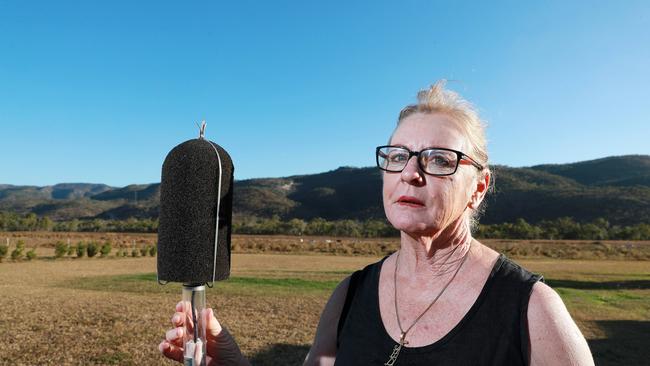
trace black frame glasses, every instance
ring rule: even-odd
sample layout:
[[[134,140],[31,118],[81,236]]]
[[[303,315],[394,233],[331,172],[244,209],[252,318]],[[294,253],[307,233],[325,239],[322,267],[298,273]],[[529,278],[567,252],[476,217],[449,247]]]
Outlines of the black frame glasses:
[[[376,147],[376,162],[379,169],[389,172],[402,172],[410,160],[413,155],[417,157],[418,166],[421,171],[429,175],[436,176],[447,176],[455,174],[461,161],[464,160],[468,162],[479,170],[483,170],[485,168],[473,159],[464,153],[453,149],[433,147],[429,147],[419,151],[412,151],[403,146],[389,145],[385,145]],[[451,171],[451,167],[446,167],[449,171],[444,173],[427,171],[430,170],[422,159],[431,155],[433,152],[434,156],[436,152],[451,152],[456,154],[455,165]],[[398,149],[408,152],[408,158],[397,165],[403,165],[399,168],[391,169],[388,168],[387,160],[388,154],[382,150],[387,149],[387,148]],[[381,163],[383,160],[384,164]]]

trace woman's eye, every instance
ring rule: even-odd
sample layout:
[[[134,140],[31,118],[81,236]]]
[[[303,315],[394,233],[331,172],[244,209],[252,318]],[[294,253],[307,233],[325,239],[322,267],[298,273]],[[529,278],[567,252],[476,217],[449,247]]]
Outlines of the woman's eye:
[[[406,155],[404,154],[394,154],[389,157],[389,161],[397,163],[402,162],[406,160]]]
[[[435,156],[433,160],[434,164],[439,165],[437,166],[447,167],[451,165],[451,161],[448,159],[442,156]]]

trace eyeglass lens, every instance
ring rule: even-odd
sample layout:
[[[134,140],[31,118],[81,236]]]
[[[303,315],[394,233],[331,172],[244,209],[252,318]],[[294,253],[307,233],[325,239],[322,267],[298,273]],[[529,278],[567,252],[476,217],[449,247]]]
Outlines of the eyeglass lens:
[[[427,149],[418,153],[418,163],[423,171],[430,174],[449,174],[454,172],[458,163],[458,157],[457,153],[450,151],[435,149]],[[399,147],[383,147],[378,150],[377,159],[379,167],[382,169],[393,172],[401,172],[407,164],[411,154],[409,150]]]

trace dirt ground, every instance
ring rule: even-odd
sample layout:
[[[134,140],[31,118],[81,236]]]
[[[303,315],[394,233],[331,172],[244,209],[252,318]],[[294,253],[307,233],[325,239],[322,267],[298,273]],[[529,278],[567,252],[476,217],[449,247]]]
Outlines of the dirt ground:
[[[0,264],[0,308],[4,309],[0,318],[0,330],[4,336],[4,343],[0,351],[0,364],[25,365],[69,365],[88,364],[145,365],[174,364],[163,360],[156,349],[169,325],[174,306],[180,299],[180,293],[152,292],[140,293],[114,291],[107,289],[79,290],[73,283],[94,277],[156,272],[155,257],[117,259],[84,259],[38,260],[30,262]],[[250,294],[221,294],[215,289],[207,289],[207,301],[221,318],[238,340],[243,351],[260,364],[279,364],[270,361],[287,353],[294,358],[286,364],[296,364],[296,354],[303,358],[311,342],[321,310],[327,298],[327,292],[283,294],[279,297],[260,295],[259,291]],[[324,258],[329,271],[351,271],[375,259],[364,257],[340,257],[269,255],[242,255],[233,256],[233,277],[248,274],[278,276],[278,268],[285,268],[295,275],[304,272],[314,272],[314,268],[322,269]]]
[[[134,275],[156,273],[156,259],[151,257],[129,258],[61,258],[54,261],[50,235],[38,244],[39,258],[29,261],[0,263],[0,331],[4,335],[0,355],[0,365],[174,365],[159,355],[157,346],[169,326],[174,305],[180,300],[180,290],[153,282],[124,280]],[[353,271],[377,260],[381,256],[317,254],[292,255],[275,253],[236,253],[232,259],[233,284],[207,290],[207,301],[238,341],[243,351],[255,365],[299,365],[308,350],[323,306],[336,283]],[[599,365],[619,365],[642,364],[650,358],[646,340],[650,330],[650,262],[641,260],[573,260],[535,258],[518,261],[530,270],[544,274],[547,280],[563,297],[567,306],[588,340]],[[299,279],[303,282],[286,287],[264,284],[267,279]],[[134,235],[123,240],[126,247],[133,242],[151,243],[151,237]],[[258,282],[236,282],[244,277]]]

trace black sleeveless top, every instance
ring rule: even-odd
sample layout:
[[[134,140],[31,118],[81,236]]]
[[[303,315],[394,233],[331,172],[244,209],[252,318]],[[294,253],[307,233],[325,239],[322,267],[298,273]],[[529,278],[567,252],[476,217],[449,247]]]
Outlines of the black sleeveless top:
[[[463,366],[468,365],[528,365],[529,353],[527,315],[528,301],[534,284],[539,280],[543,280],[541,276],[532,274],[504,256],[500,255],[477,299],[465,316],[448,334],[432,344],[421,347],[403,347],[394,366],[441,365]],[[336,365],[340,366],[355,365],[384,365],[388,360],[396,343],[386,332],[380,315],[378,295],[379,277],[384,259],[354,273],[351,278],[346,299],[338,325]]]

